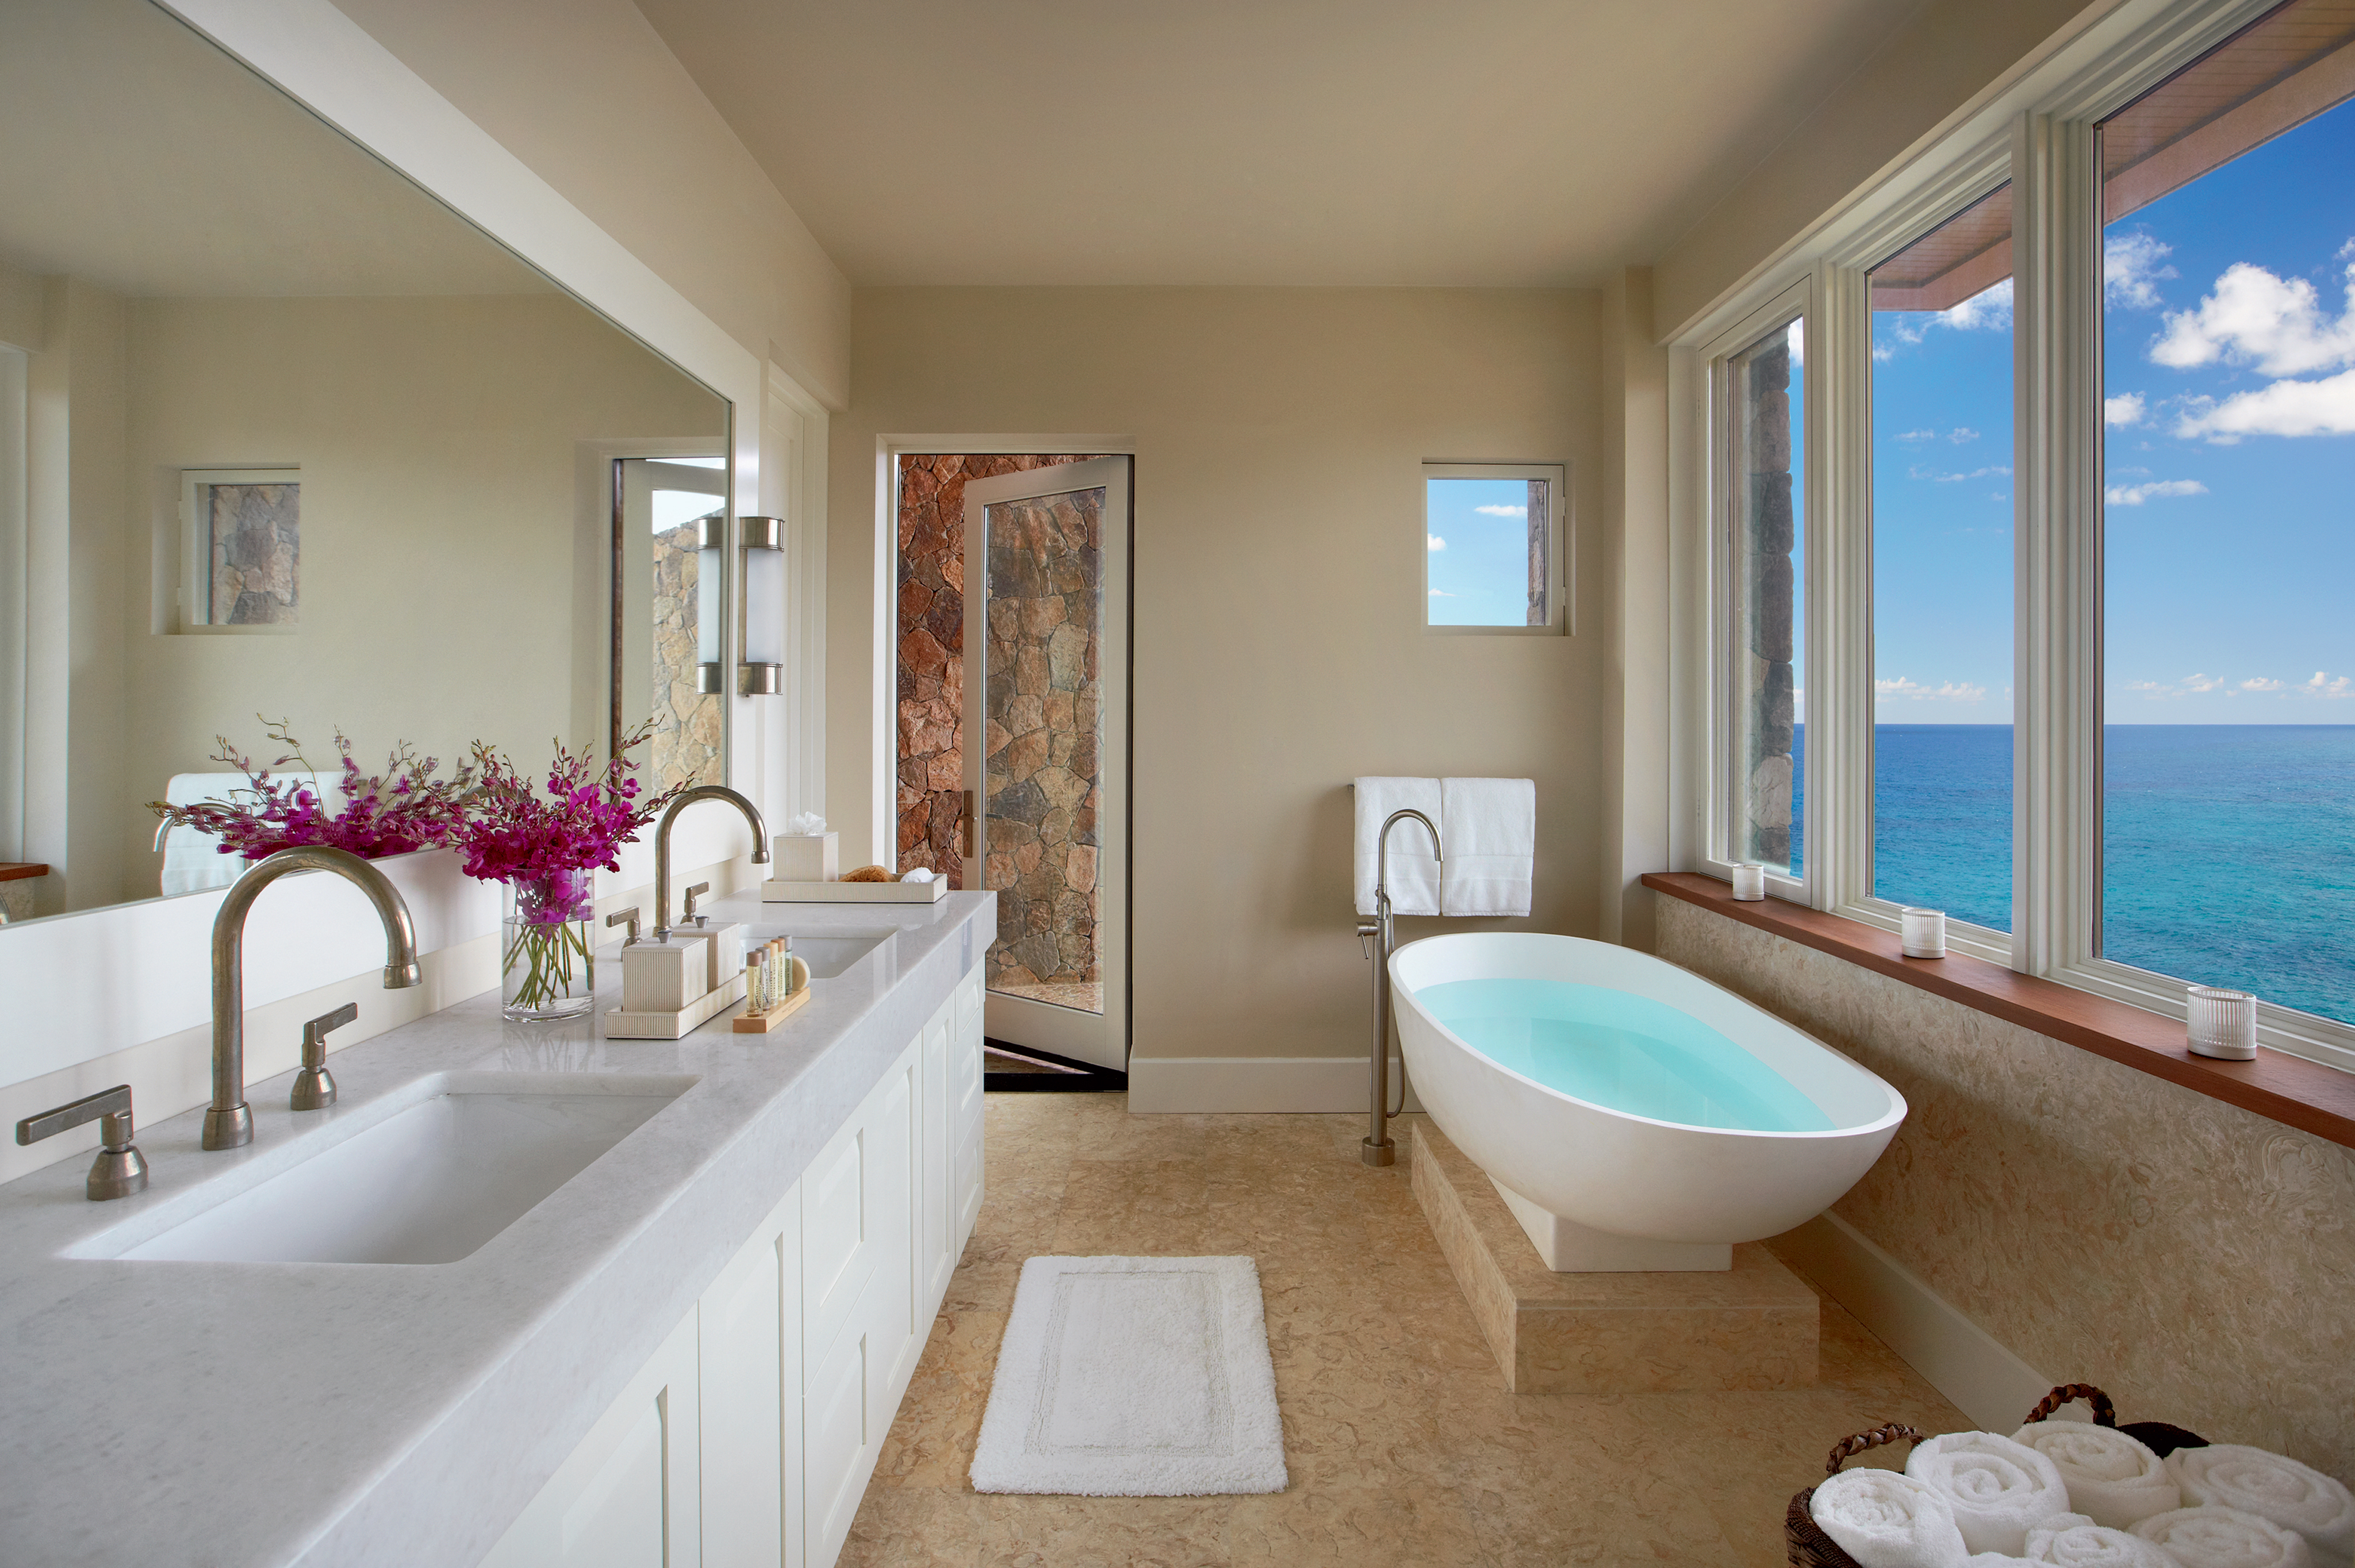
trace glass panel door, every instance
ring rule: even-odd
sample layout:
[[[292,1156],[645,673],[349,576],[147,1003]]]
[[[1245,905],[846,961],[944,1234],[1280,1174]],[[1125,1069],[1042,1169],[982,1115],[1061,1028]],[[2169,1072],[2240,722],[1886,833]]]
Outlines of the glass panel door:
[[[966,781],[979,805],[964,883],[997,893],[998,933],[986,958],[988,1036],[1117,1070],[1126,1066],[1125,882],[1128,459],[1105,458],[969,482],[965,486],[966,618],[964,655],[967,716]]]

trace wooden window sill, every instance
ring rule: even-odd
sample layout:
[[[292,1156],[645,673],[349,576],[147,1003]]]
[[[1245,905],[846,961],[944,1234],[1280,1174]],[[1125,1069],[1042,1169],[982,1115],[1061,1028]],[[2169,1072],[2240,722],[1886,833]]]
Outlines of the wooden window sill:
[[[47,864],[37,863],[0,862],[0,881],[31,879],[45,877],[50,869]]]
[[[2355,1147],[2355,1074],[2262,1047],[2253,1061],[2227,1061],[2196,1056],[2188,1051],[2181,1022],[1957,953],[1935,961],[1904,958],[1896,933],[1776,899],[1737,903],[1726,881],[1696,873],[1649,873],[1640,880],[1647,888],[1849,962],[1955,1002],[2345,1147]]]

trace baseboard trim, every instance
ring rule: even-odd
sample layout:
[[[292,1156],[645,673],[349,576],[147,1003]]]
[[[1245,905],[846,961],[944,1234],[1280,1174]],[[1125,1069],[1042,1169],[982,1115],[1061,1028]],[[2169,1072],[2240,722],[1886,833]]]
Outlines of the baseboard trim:
[[[1129,1110],[1134,1113],[1368,1113],[1370,1107],[1369,1061],[1365,1058],[1155,1058],[1133,1055],[1128,1066]],[[1404,1068],[1394,1055],[1390,1068],[1394,1084]],[[1406,1110],[1422,1110],[1408,1084]]]
[[[1931,1285],[1841,1218],[1828,1211],[1770,1241],[1771,1250],[1823,1290],[1983,1429],[2009,1435],[2054,1384],[1932,1289]]]

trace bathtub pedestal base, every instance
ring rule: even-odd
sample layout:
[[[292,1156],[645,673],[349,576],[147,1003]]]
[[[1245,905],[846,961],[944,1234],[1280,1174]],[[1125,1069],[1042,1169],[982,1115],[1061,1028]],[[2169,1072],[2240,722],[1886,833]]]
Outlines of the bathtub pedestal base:
[[[1820,1309],[1814,1291],[1757,1243],[1732,1246],[1730,1270],[1560,1273],[1548,1268],[1485,1173],[1420,1116],[1400,1129],[1415,1193],[1480,1330],[1497,1359],[1506,1389],[1522,1394],[1796,1389],[1816,1384]]]
[[[1732,1267],[1732,1243],[1687,1243],[1625,1237],[1593,1230],[1549,1211],[1490,1178],[1491,1184],[1550,1270],[1563,1273],[1678,1272],[1727,1271]]]

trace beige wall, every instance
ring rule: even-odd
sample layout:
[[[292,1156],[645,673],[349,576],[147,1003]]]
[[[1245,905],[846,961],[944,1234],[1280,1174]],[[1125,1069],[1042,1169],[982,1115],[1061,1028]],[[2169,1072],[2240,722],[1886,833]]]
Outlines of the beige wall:
[[[575,742],[601,738],[607,612],[600,587],[610,541],[599,496],[581,506],[576,470],[581,441],[695,435],[719,450],[724,418],[718,400],[568,298],[553,294],[461,299],[112,302],[61,279],[56,293],[70,303],[72,392],[69,797],[44,796],[69,826],[64,907],[84,908],[155,893],[153,816],[141,809],[176,771],[208,771],[217,733],[271,761],[258,713],[290,719],[314,765],[332,766],[334,730],[342,725],[371,772],[399,738],[453,765],[479,736],[533,760],[555,734]],[[292,464],[303,471],[301,624],[294,635],[173,635],[180,545],[180,469]],[[35,379],[66,376],[69,364],[49,351],[34,357]],[[112,319],[117,365],[92,365]],[[56,500],[34,510],[36,538]]]
[[[850,284],[630,0],[334,0],[340,9],[754,355],[779,365],[815,397],[838,408],[848,395]]]
[[[2002,1343],[2058,1381],[2090,1381],[2112,1394],[2124,1419],[2173,1421],[2216,1441],[2247,1443],[2289,1454],[2341,1477],[2355,1477],[2355,1362],[2348,1355],[2348,1303],[2355,1298],[2355,1152],[1680,901],[1659,898],[1660,953],[1785,1018],[1883,1076],[1907,1098],[1910,1114],[1886,1155],[1835,1211]]]
[[[1766,154],[1736,188],[1660,254],[1657,261],[1656,323],[1663,337],[1676,334],[1807,228],[1883,173],[1903,163],[1943,131],[2100,15],[2116,8],[2111,0],[1934,0],[1788,136]]]
[[[848,846],[868,844],[867,759],[871,755],[877,437],[941,432],[1130,436],[1135,441],[1135,1051],[1145,1056],[1349,1056],[1365,1051],[1367,969],[1352,934],[1349,780],[1358,773],[1508,774],[1539,781],[1536,928],[1589,933],[1595,928],[1600,769],[1595,745],[1608,663],[1600,629],[1594,296],[1580,292],[1106,289],[859,291],[852,407],[833,421],[829,602],[829,814]],[[1577,514],[1577,637],[1427,637],[1422,630],[1421,464],[1424,459],[1569,461]]]

